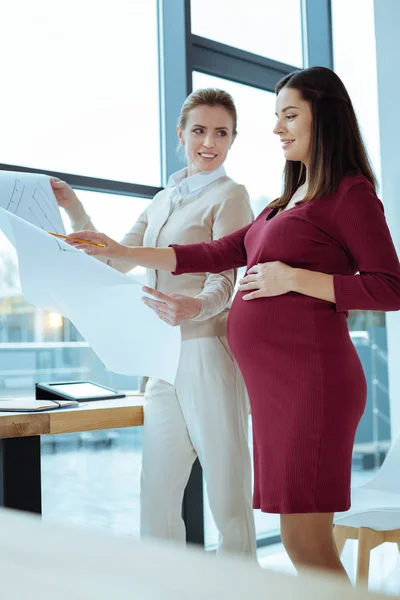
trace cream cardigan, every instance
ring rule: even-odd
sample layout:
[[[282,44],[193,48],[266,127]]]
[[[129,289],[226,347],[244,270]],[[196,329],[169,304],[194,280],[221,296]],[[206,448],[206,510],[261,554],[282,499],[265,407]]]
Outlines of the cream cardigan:
[[[224,176],[204,187],[198,193],[186,200],[181,200],[170,216],[170,197],[171,189],[167,188],[159,192],[131,229],[124,237],[121,243],[128,246],[167,247],[171,244],[185,244],[212,241],[229,234],[254,220],[246,188],[234,182],[231,178]],[[231,270],[218,274],[201,273],[197,274],[186,274],[175,278],[170,272],[147,269],[147,285],[167,294],[176,293],[198,298],[202,301],[202,310],[196,318],[181,325],[182,339],[222,336],[226,334],[226,322],[236,280],[236,270]],[[78,204],[68,211],[74,231],[85,230],[96,230],[82,205]],[[128,272],[130,268],[129,263],[108,259],[107,264],[122,272]]]

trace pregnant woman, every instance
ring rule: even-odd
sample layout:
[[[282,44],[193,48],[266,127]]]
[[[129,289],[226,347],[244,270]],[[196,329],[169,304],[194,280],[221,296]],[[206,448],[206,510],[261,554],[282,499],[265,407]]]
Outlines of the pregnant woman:
[[[245,379],[251,402],[254,446],[254,508],[281,515],[282,540],[294,565],[325,568],[345,575],[333,539],[333,513],[349,509],[352,450],[356,430],[366,403],[366,383],[360,362],[348,332],[347,315],[350,309],[390,311],[400,309],[400,266],[384,215],[383,207],[375,192],[375,180],[368,161],[351,101],[343,84],[333,71],[319,66],[291,73],[278,83],[276,105],[277,124],[273,132],[280,137],[286,160],[283,194],[266,208],[253,223],[217,241],[159,249],[123,247],[104,235],[80,232],[79,237],[106,244],[105,248],[77,245],[88,253],[115,257],[136,264],[171,271],[175,273],[218,272],[247,265],[247,272],[235,297],[228,323],[228,341]]]

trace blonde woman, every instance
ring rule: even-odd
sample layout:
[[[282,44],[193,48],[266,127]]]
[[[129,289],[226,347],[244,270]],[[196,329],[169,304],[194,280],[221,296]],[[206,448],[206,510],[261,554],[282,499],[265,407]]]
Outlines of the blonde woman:
[[[141,484],[141,535],[185,542],[185,529],[181,514],[183,495],[194,460],[199,457],[205,477],[211,511],[220,534],[219,552],[254,555],[256,547],[251,494],[251,468],[247,439],[248,415],[247,398],[243,380],[226,341],[226,324],[237,273],[233,268],[220,274],[200,273],[174,278],[170,273],[147,269],[147,284],[154,299],[143,300],[163,320],[173,326],[181,326],[182,347],[175,387],[159,379],[150,379],[145,390],[143,452]],[[166,188],[157,195],[122,241],[123,246],[167,247],[171,244],[209,242],[225,236],[250,223],[253,217],[246,189],[226,175],[223,164],[236,137],[237,115],[232,96],[218,88],[194,91],[184,102],[178,122],[177,133],[186,155],[187,167],[171,176]],[[96,229],[73,191],[65,182],[54,179],[52,183],[59,205],[67,211],[74,231]],[[133,266],[124,261],[108,260],[108,265],[127,273]]]

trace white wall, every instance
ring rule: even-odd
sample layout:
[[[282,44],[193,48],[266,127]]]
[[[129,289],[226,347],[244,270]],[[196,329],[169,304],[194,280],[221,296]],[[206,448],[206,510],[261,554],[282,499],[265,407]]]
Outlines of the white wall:
[[[379,182],[379,195],[383,201],[388,222],[399,254],[400,249],[400,37],[398,26],[400,22],[400,0],[332,0],[334,56],[334,68],[345,84],[352,99],[372,163]],[[387,313],[389,380],[392,438],[400,429],[400,313]]]
[[[383,200],[388,221],[398,253],[400,254],[400,67],[399,63],[400,51],[400,35],[399,31],[400,15],[400,0],[374,0],[376,57],[378,96],[381,157],[381,195]],[[392,437],[400,430],[400,312],[396,313],[388,313],[387,320],[389,363],[389,377]]]

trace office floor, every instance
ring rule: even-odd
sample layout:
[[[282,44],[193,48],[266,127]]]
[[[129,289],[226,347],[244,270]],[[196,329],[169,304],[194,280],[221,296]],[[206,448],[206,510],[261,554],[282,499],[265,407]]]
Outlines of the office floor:
[[[141,443],[141,437],[110,431],[104,439],[104,431],[96,443],[96,432],[81,435],[79,441],[75,434],[53,437],[54,445],[49,435],[42,449],[43,518],[50,521],[109,531],[114,534],[138,537],[139,521],[139,498]],[[386,544],[372,551],[370,575],[370,589],[400,596],[400,561],[397,545]],[[259,548],[258,555],[262,567],[294,574],[294,569],[281,543]],[[255,514],[258,533],[276,533],[280,519],[272,515],[265,515]],[[350,576],[354,581],[357,546],[355,542],[348,541],[341,557]],[[217,542],[217,532],[210,513],[205,506],[206,542],[209,547]],[[355,472],[353,474],[353,485],[359,485],[371,478],[372,472]]]

